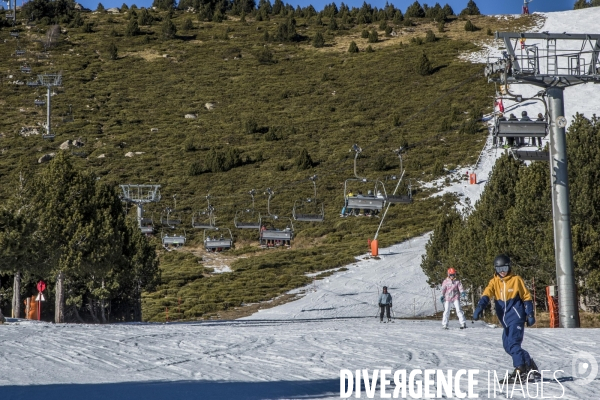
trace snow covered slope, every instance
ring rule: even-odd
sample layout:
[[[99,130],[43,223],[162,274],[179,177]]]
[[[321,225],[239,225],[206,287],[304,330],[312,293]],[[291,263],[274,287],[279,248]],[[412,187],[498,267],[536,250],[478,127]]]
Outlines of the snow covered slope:
[[[299,300],[269,309],[265,309],[247,318],[250,319],[306,319],[374,316],[378,309],[377,303],[383,285],[387,285],[393,298],[393,309],[396,317],[431,316],[440,306],[439,300],[440,292],[429,288],[426,282],[426,277],[420,267],[421,258],[429,235],[425,235],[380,251],[378,260],[362,256],[366,259],[347,266],[348,270],[322,280],[316,280],[313,285],[300,290],[307,293]]]
[[[2,399],[42,399],[47,400],[80,399],[90,400],[229,399],[258,399],[339,398],[339,369],[453,369],[479,369],[482,380],[490,369],[502,374],[512,366],[501,345],[501,330],[489,328],[479,322],[464,330],[453,329],[443,332],[438,321],[398,321],[392,324],[380,324],[373,318],[360,319],[321,319],[309,321],[242,321],[175,324],[71,325],[56,325],[44,323],[24,323],[0,327],[1,348],[0,379]],[[557,374],[565,390],[565,399],[595,399],[600,391],[600,379],[584,386],[573,380],[572,358],[578,351],[587,351],[600,360],[598,346],[599,330],[527,329],[524,344],[542,369],[565,371]],[[544,389],[545,396],[560,396],[562,391],[556,382],[548,382]],[[487,398],[487,384],[481,380],[476,391],[480,398]],[[518,392],[514,398],[522,398]]]

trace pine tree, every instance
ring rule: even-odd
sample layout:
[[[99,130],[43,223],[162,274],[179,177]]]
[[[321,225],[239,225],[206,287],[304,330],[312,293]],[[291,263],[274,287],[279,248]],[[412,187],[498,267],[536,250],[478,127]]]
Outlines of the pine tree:
[[[191,19],[191,18],[187,17],[184,21],[182,28],[183,31],[186,32],[191,31],[189,30],[193,29],[193,23]]]
[[[99,12],[103,12],[105,11],[105,7],[101,4],[103,3],[98,3],[96,11]]]
[[[481,15],[480,11],[476,4],[473,0],[469,0],[469,1],[466,8],[461,11],[460,15]]]
[[[140,34],[140,31],[138,23],[136,19],[130,19],[125,32],[125,36],[132,37]]]
[[[162,25],[161,30],[162,38],[165,39],[172,39],[175,37],[177,30],[175,25],[170,18],[167,17],[164,21]]]
[[[521,168],[518,181],[515,187],[515,203],[506,216],[506,223],[495,226],[492,230],[492,241],[499,243],[508,243],[507,249],[497,249],[509,253],[516,271],[526,280],[533,278],[546,286],[551,284],[555,276],[555,266],[552,209],[548,163],[543,162],[534,162],[530,166]]]
[[[354,41],[352,41],[349,46],[348,52],[351,53],[358,53],[359,51],[359,49],[357,45]]]
[[[413,4],[408,7],[405,13],[405,18],[424,18],[425,16],[425,12],[423,8],[417,0]]]
[[[600,120],[594,115],[590,120],[577,113],[569,128],[567,137],[568,160],[570,191],[571,217],[576,280],[583,284],[579,291],[586,303],[591,300],[600,301],[600,216],[598,212],[600,204],[600,157],[596,150],[600,142]]]
[[[298,169],[303,170],[309,169],[313,167],[313,162],[306,148],[303,148],[296,163]]]
[[[118,57],[118,51],[117,46],[113,43],[111,43],[108,48],[109,58],[111,60],[116,60]]]
[[[425,42],[435,42],[437,39],[433,31],[429,30],[428,30],[426,34]]]
[[[448,249],[450,242],[450,238],[456,234],[462,225],[461,217],[455,209],[446,207],[435,225],[434,230],[425,247],[425,254],[422,256],[421,267],[428,279],[427,282],[432,287],[439,286],[446,276],[446,270],[451,266],[447,264],[448,254]]]
[[[143,8],[140,12],[138,16],[138,22],[139,26],[144,26],[151,25],[153,21],[153,18],[147,9]]]
[[[417,66],[417,71],[420,75],[425,76],[432,74],[433,70],[433,68],[425,53],[422,53],[419,62]]]
[[[334,31],[338,30],[338,25],[335,17],[331,17],[328,25],[328,29],[332,31]]]
[[[586,8],[590,6],[588,2],[585,0],[577,0],[574,4],[574,10]]]
[[[324,47],[325,43],[325,41],[321,32],[317,32],[314,37],[312,43],[315,48],[320,48]]]
[[[465,24],[465,28],[464,26],[465,31],[472,32],[478,30],[478,28],[469,20],[468,19],[466,23]]]
[[[377,31],[374,29],[369,33],[368,42],[369,43],[377,43],[379,40]]]

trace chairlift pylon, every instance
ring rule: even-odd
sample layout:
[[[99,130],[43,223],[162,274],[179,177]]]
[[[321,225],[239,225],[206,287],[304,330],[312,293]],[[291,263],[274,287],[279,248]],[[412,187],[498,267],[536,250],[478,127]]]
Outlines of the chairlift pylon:
[[[293,212],[292,212],[294,220],[302,222],[324,222],[324,205],[321,201],[320,205],[317,201],[317,190],[316,185],[317,175],[314,175],[308,179],[313,183],[314,197],[303,200],[295,200],[294,205]],[[308,212],[301,212],[305,210],[308,211],[313,211],[312,213]],[[309,205],[309,203],[314,203],[314,206]]]
[[[120,186],[122,193],[120,197],[122,201],[129,203],[135,204],[137,208],[137,215],[138,225],[141,232],[147,235],[153,234],[155,230],[154,223],[154,218],[145,218],[143,206],[148,203],[160,201],[160,185],[138,185],[122,184]]]
[[[224,237],[222,233],[220,236],[221,237],[206,235],[206,229],[203,235],[203,242],[206,250],[209,251],[218,252],[231,249],[233,244],[233,237],[230,228],[225,228],[229,233],[229,238]],[[223,228],[215,227],[211,232],[223,231]]]
[[[253,189],[247,193],[251,195],[252,203],[251,208],[243,210],[237,210],[234,219],[234,226],[238,229],[254,229],[259,230],[261,226],[261,218],[260,213],[255,212],[255,202],[254,196],[257,192]]]
[[[175,218],[170,215],[179,213],[176,209],[176,195],[173,195],[174,203],[174,208],[172,209],[168,207],[163,210],[161,214],[161,226],[166,227],[173,229],[177,228],[175,227],[182,224],[182,220],[179,218]]]

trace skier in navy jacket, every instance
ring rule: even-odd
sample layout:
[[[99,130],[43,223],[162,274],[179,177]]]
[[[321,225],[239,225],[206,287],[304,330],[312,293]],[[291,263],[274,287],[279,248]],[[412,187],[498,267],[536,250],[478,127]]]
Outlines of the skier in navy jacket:
[[[380,322],[384,321],[383,320],[385,310],[387,313],[387,321],[391,321],[390,313],[390,309],[392,306],[392,296],[387,291],[387,286],[383,286],[383,291],[379,298],[379,306],[381,311],[380,314]]]
[[[504,255],[500,255],[494,260],[495,274],[484,291],[473,316],[473,320],[478,320],[489,303],[491,296],[495,298],[496,314],[502,325],[503,329],[502,340],[505,351],[511,355],[515,369],[509,378],[512,382],[518,374],[523,379],[531,371],[538,371],[537,366],[527,351],[521,347],[524,336],[524,325],[530,326],[534,325],[535,321],[532,298],[521,277],[512,274],[510,258]]]

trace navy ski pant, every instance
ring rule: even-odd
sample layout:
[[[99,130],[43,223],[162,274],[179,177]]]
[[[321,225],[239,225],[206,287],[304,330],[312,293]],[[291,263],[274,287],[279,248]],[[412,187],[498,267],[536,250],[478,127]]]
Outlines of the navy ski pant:
[[[390,304],[381,304],[380,307],[381,310],[380,315],[380,320],[383,320],[384,315],[384,311],[388,312],[387,313],[387,318],[390,319]]]
[[[502,337],[504,350],[513,358],[513,366],[516,368],[522,366],[528,366],[530,363],[530,356],[528,352],[524,350],[521,346],[524,336],[524,323],[520,322],[504,327]]]

